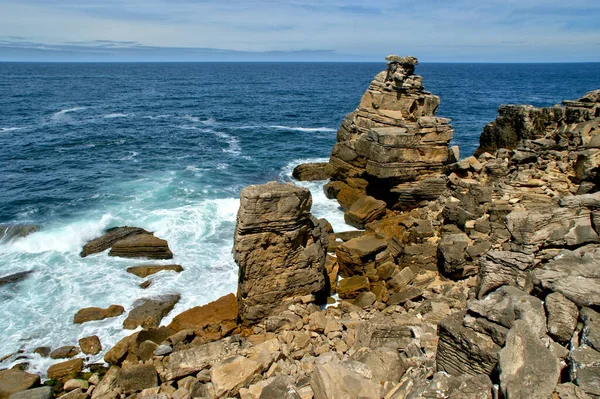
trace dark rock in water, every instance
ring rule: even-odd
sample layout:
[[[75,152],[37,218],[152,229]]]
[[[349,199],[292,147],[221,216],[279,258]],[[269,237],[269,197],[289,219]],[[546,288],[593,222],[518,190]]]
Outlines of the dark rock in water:
[[[126,238],[142,234],[152,234],[142,228],[124,226],[126,227],[115,227],[107,230],[105,234],[100,237],[94,239],[85,244],[79,256],[85,257],[91,254],[102,252],[112,247],[116,243]]]
[[[184,270],[181,265],[144,265],[140,266],[135,266],[127,268],[127,272],[135,275],[139,277],[144,278],[148,276],[159,272],[164,270],[177,272],[178,273]]]
[[[12,283],[16,283],[21,281],[28,277],[34,271],[30,271],[20,272],[9,275],[8,276],[0,277],[0,286],[1,286]]]
[[[113,256],[129,258],[167,259],[171,259],[174,255],[169,248],[167,241],[159,238],[151,234],[135,234],[137,235],[130,236],[115,243],[112,247],[109,253],[109,256]]]
[[[19,238],[25,237],[31,234],[40,230],[40,226],[31,224],[0,224],[0,241],[9,241],[14,239]]]
[[[94,336],[85,337],[79,340],[79,345],[81,348],[83,353],[88,354],[95,355],[99,353],[102,349],[101,343],[99,339],[96,335],[92,335]]]
[[[301,164],[295,167],[291,175],[296,179],[300,181],[307,181],[326,180],[330,178],[329,174],[326,169],[328,162],[322,163],[307,163]]]
[[[40,376],[17,370],[9,370],[0,371],[0,399],[6,399],[11,395],[17,392],[23,391],[40,384]]]
[[[140,299],[134,302],[134,307],[130,312],[123,324],[124,329],[134,329],[141,325],[144,328],[158,327],[162,318],[168,314],[180,300],[180,295],[177,294],[173,295],[167,295],[153,299],[147,298]]]
[[[105,309],[96,307],[84,308],[78,311],[74,317],[73,324],[79,324],[84,323],[89,321],[102,320],[107,318],[114,317],[118,316],[124,313],[124,308],[119,305],[112,305]]]
[[[40,355],[40,356],[44,358],[48,357],[51,352],[51,348],[49,347],[39,347],[35,349],[34,350],[33,352]]]
[[[50,353],[50,357],[53,359],[72,358],[81,352],[79,350],[77,347],[73,346],[64,346],[59,348],[58,348],[53,351]]]

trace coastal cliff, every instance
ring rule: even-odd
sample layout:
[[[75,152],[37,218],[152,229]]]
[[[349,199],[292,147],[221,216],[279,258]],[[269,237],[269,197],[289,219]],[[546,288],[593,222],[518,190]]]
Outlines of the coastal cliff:
[[[40,378],[19,370],[0,370],[0,398],[50,397],[65,393],[64,399],[158,398],[163,399],[218,398],[429,398],[600,398],[600,190],[597,171],[600,166],[600,89],[557,107],[502,106],[497,120],[485,127],[476,155],[460,160],[457,149],[448,147],[453,132],[447,119],[435,117],[440,98],[424,90],[421,77],[415,75],[416,58],[389,56],[387,69],[376,76],[358,106],[342,123],[328,164],[303,167],[315,177],[331,176],[324,191],[344,209],[347,222],[362,230],[349,232],[332,232],[326,221],[312,218],[310,192],[289,184],[268,183],[242,190],[233,253],[240,269],[237,298],[232,295],[179,314],[169,326],[143,328],[119,342],[104,357],[110,368],[95,366],[83,374],[83,359],[77,356],[49,368],[50,386],[39,388]],[[337,305],[325,308],[320,301],[327,294],[337,294]],[[109,317],[123,309],[94,309],[94,317]]]

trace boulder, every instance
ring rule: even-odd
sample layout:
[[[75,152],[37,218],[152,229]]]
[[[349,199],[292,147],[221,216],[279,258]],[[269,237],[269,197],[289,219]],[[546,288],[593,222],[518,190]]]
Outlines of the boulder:
[[[73,322],[75,324],[79,324],[84,323],[89,321],[102,320],[108,318],[115,317],[119,316],[125,312],[124,306],[116,305],[112,305],[105,309],[96,307],[84,308],[80,310],[75,314]]]
[[[151,234],[136,234],[118,241],[112,245],[109,255],[118,257],[131,258],[164,259],[169,259],[173,258],[173,254],[169,248],[167,241],[159,238]]]
[[[366,348],[362,348],[355,353],[352,357],[352,359],[364,364],[368,367],[372,374],[372,378],[374,381],[382,384],[386,381],[399,381],[406,370],[406,367],[401,358],[397,349],[383,347],[374,349]]]
[[[128,316],[124,321],[122,326],[126,329],[135,329],[139,326],[144,328],[159,327],[161,319],[168,314],[180,300],[180,295],[176,294],[177,295],[166,295],[154,298],[144,298],[137,300],[133,303],[134,308],[129,312]]]
[[[0,370],[0,399],[6,399],[14,393],[27,390],[40,384],[40,376],[38,375],[27,373],[23,371],[11,369],[4,370]]]
[[[564,251],[562,256],[558,257],[537,269],[532,274],[534,284],[546,290],[551,291],[558,292],[579,306],[596,306],[600,305],[600,268],[596,267],[600,259],[600,247],[596,246],[588,246],[572,251]]]
[[[310,385],[314,393],[314,399],[349,399],[353,398],[370,399],[381,399],[381,388],[379,384],[354,371],[348,369],[339,364],[330,362],[323,364],[317,365],[310,378]]]
[[[570,369],[572,381],[590,396],[595,397],[600,396],[600,353],[585,344],[577,349],[570,352]]]
[[[576,305],[557,292],[546,295],[545,302],[544,303],[548,317],[547,323],[548,335],[558,342],[569,342],[577,325],[579,311]]]
[[[364,276],[357,276],[359,275],[343,279],[338,282],[338,287],[337,292],[340,298],[345,299],[352,299],[357,297],[360,292],[368,291],[370,287],[369,281],[368,277]]]
[[[466,254],[466,250],[469,245],[470,241],[467,235],[463,233],[456,234],[447,234],[443,236],[438,246],[437,254],[440,271],[447,275],[455,277],[465,277],[463,276],[473,273],[465,273]]]
[[[375,236],[371,235],[364,235],[358,238],[355,238],[345,242],[336,249],[337,260],[340,268],[340,274],[347,276],[375,274],[375,265],[376,255],[384,250],[387,246],[386,241]]]
[[[6,276],[0,277],[0,286],[15,283],[22,281],[28,277],[29,275],[33,273],[32,269],[31,271],[27,271],[15,273]]]
[[[105,251],[113,246],[117,242],[129,237],[142,234],[152,234],[142,228],[124,226],[126,227],[116,227],[106,230],[105,234],[100,237],[94,239],[85,244],[79,256],[85,257],[92,254]]]
[[[263,389],[258,399],[302,399],[302,398],[295,386],[291,377],[285,376],[277,376],[267,385]]]
[[[52,399],[53,395],[52,387],[46,386],[44,387],[34,388],[21,391],[14,393],[10,395],[9,399]]]
[[[111,366],[100,382],[96,385],[93,391],[92,395],[92,399],[117,399],[119,396],[117,392],[115,392],[118,387],[118,376],[120,368],[116,366]]]
[[[582,389],[572,383],[571,382],[560,384],[556,386],[556,392],[559,399],[591,399],[591,397],[586,394]]]
[[[322,230],[322,225],[309,214],[312,201],[310,190],[291,185],[272,182],[264,185],[249,186],[242,190],[234,241],[233,255],[240,270],[238,282],[238,302],[239,316],[243,325],[251,325],[288,306],[285,302],[294,298],[321,293],[325,291],[325,263],[328,240],[327,233]]]
[[[92,335],[94,336],[85,337],[79,340],[79,345],[83,353],[86,354],[95,355],[99,353],[102,349],[101,343],[99,339],[96,335]]]
[[[214,301],[202,306],[194,307],[183,312],[176,316],[168,327],[175,331],[190,330],[201,332],[207,328],[213,331],[220,331],[222,336],[231,331],[237,325],[238,311],[238,305],[237,300],[234,294],[229,294]]]
[[[239,391],[239,389],[248,385],[255,379],[259,378],[263,367],[261,363],[241,356],[234,356],[218,363],[213,366],[210,371],[211,381],[213,384],[215,391],[217,397],[230,397],[236,395]]]
[[[526,320],[517,320],[510,330],[506,339],[506,346],[500,351],[499,358],[500,384],[501,390],[505,398],[518,398],[545,399],[550,398],[559,380],[560,372],[559,361],[532,330]]]
[[[48,378],[59,379],[81,372],[83,368],[83,359],[79,358],[75,358],[70,360],[59,363],[54,364],[48,368],[47,372]]]
[[[80,351],[77,347],[73,346],[65,346],[58,348],[53,351],[49,354],[50,358],[55,359],[57,359],[72,358],[80,353]]]
[[[69,380],[68,380],[64,383],[63,388],[63,390],[68,392],[76,390],[86,390],[89,388],[89,384],[87,380],[74,378]]]
[[[409,391],[403,396],[391,396],[394,398],[398,397],[421,398],[453,398],[476,399],[493,399],[492,390],[493,384],[487,375],[479,375],[473,376],[469,375],[451,376],[443,372],[437,372],[429,379],[412,380],[412,386],[408,384],[404,389]]]
[[[491,291],[504,285],[510,285],[525,290],[532,285],[529,270],[533,268],[535,259],[533,255],[528,255],[516,252],[494,250],[487,252],[485,256],[481,258],[479,268],[479,276],[478,297],[481,298]]]
[[[326,180],[330,178],[327,168],[328,162],[320,163],[306,163],[300,164],[293,169],[292,176],[299,181],[309,181]]]
[[[127,268],[127,272],[135,275],[139,277],[144,278],[150,275],[157,273],[161,271],[173,271],[178,273],[184,270],[181,265],[143,265],[139,266],[135,266]]]
[[[371,222],[380,218],[386,214],[386,202],[378,200],[370,196],[362,196],[350,206],[349,210],[344,215],[344,219],[346,223],[360,229],[363,229],[367,223]]]
[[[118,386],[122,389],[123,393],[128,394],[140,391],[144,389],[158,386],[158,376],[156,370],[152,364],[135,364],[126,366],[120,369],[117,374]]]
[[[588,308],[582,308],[580,314],[580,318],[583,322],[583,328],[581,338],[581,343],[588,345],[598,351],[600,351],[600,314]]]

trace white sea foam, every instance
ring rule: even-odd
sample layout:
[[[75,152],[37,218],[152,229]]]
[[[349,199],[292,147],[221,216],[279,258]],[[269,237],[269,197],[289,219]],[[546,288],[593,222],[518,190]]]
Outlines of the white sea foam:
[[[134,160],[134,159],[138,154],[139,156],[139,152],[133,151],[129,151],[129,154],[121,158],[120,157],[120,161]]]
[[[269,128],[281,130],[295,131],[304,132],[335,132],[336,130],[331,128],[325,127],[310,128],[302,127],[294,127],[279,125],[270,125]]]
[[[120,118],[124,118],[130,116],[129,114],[121,113],[111,113],[103,116],[105,117],[103,118],[107,119]]]
[[[241,149],[238,138],[232,135],[219,131],[212,132],[219,138],[224,141],[228,144],[228,148],[223,149],[223,152],[232,153],[230,154],[238,155],[241,153]]]
[[[51,120],[55,121],[59,121],[67,119],[67,114],[87,109],[87,107],[73,107],[75,108],[64,109],[54,113],[51,117]]]
[[[154,116],[148,115],[150,116],[144,116],[144,118],[150,119],[152,120],[168,118],[173,116],[174,115],[166,114],[162,114]]]
[[[4,128],[0,128],[0,133],[16,131],[25,129],[25,127],[8,127]]]

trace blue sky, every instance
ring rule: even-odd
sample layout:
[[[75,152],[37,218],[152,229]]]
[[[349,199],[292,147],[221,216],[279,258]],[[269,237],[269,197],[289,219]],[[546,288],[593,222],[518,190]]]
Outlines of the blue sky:
[[[600,62],[600,1],[596,0],[370,0],[288,0],[221,0],[0,0],[0,61],[342,61],[380,61],[388,54],[414,55],[424,62]]]

